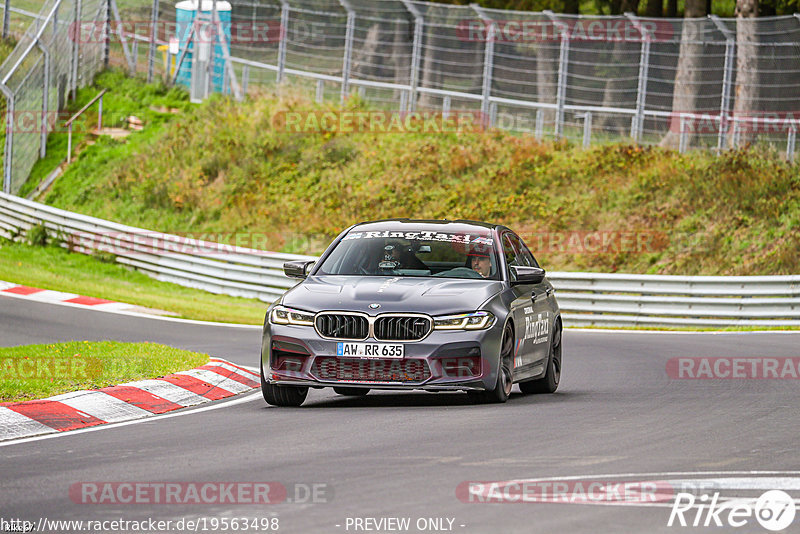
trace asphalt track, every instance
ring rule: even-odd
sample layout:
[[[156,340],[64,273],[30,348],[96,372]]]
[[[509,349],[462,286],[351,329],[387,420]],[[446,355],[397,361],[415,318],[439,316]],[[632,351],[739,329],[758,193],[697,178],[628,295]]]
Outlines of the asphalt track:
[[[179,416],[0,447],[0,519],[124,519],[128,520],[239,517],[278,517],[281,532],[358,532],[346,518],[411,518],[410,532],[417,532],[418,518],[451,518],[453,533],[537,532],[590,533],[702,531],[768,532],[753,521],[742,528],[667,527],[669,507],[526,503],[502,504],[464,503],[455,496],[461,482],[576,476],[591,480],[611,474],[630,474],[625,480],[669,479],[668,473],[773,471],[783,473],[799,469],[797,442],[799,437],[798,380],[671,380],[665,372],[667,359],[679,356],[800,356],[800,333],[682,334],[568,331],[564,335],[564,377],[557,395],[523,396],[515,391],[507,405],[470,406],[463,394],[373,392],[363,399],[344,399],[327,390],[312,390],[304,406],[294,409],[268,407],[260,398]],[[257,366],[260,331],[166,322],[0,297],[0,345],[82,340],[152,341],[204,352],[246,365]],[[295,485],[325,484],[317,503],[295,502],[267,505],[76,504],[69,497],[70,485],[86,481],[143,482],[278,481],[292,490]],[[788,531],[799,532],[800,517]]]

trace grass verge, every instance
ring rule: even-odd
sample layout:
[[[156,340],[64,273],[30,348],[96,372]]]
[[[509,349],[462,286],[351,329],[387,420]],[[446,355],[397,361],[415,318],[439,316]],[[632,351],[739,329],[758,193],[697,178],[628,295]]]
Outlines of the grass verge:
[[[141,273],[127,269],[115,263],[101,260],[95,257],[70,252],[57,246],[31,246],[19,243],[0,243],[0,280],[36,287],[107,299],[172,312],[182,318],[209,321],[249,324],[262,324],[267,307],[266,303],[256,300],[219,295],[155,280]]]
[[[109,341],[72,341],[66,343],[31,345],[0,348],[0,402],[12,402],[39,399],[67,392],[86,389],[95,389],[132,381],[158,377],[203,365],[209,361],[210,356],[153,343],[125,343]]]

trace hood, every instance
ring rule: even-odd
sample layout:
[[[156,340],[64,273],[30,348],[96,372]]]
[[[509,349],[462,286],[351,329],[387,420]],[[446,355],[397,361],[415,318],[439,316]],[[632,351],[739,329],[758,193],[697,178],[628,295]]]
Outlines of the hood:
[[[488,299],[502,290],[503,282],[497,281],[417,277],[312,276],[287,292],[282,299],[284,305],[312,312],[327,310],[341,310],[358,311],[373,315],[389,312],[415,312],[437,315],[475,310]],[[370,309],[369,305],[374,303],[381,304],[379,309]]]

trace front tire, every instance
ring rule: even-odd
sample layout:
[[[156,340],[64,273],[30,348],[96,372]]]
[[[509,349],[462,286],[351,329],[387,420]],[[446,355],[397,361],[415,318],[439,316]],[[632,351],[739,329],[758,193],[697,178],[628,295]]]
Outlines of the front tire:
[[[561,338],[562,330],[560,322],[554,330],[553,339],[551,345],[550,355],[548,359],[547,371],[543,378],[535,380],[523,382],[519,384],[521,392],[527,394],[550,394],[556,391],[560,382],[562,358]]]
[[[513,385],[513,381],[511,365],[513,359],[514,337],[513,327],[511,323],[507,323],[503,334],[499,359],[499,366],[497,380],[495,387],[490,390],[476,392],[472,391],[468,392],[468,396],[473,403],[505,403],[509,398]]]
[[[262,363],[261,374],[261,388],[263,397],[267,404],[274,406],[291,407],[297,407],[301,405],[307,397],[308,391],[308,387],[296,386],[280,386],[268,383],[265,379],[263,371],[263,365]]]

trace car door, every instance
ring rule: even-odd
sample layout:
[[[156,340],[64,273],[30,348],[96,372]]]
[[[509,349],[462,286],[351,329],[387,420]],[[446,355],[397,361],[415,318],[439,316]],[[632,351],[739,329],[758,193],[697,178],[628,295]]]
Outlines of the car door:
[[[553,310],[549,303],[552,288],[546,280],[536,284],[527,284],[516,286],[522,290],[521,300],[525,301],[522,311],[522,323],[524,327],[519,350],[520,360],[519,372],[521,377],[540,374],[544,369],[549,353],[549,342],[553,319]],[[506,235],[509,243],[515,251],[516,256],[514,265],[530,267],[539,267],[533,256],[518,236],[510,231]]]
[[[527,284],[511,284],[511,290],[513,298],[510,307],[515,329],[515,339],[513,369],[515,379],[523,373],[525,366],[530,364],[532,355],[527,353],[530,349],[530,343],[526,343],[526,334],[528,317],[532,312],[531,292],[533,291],[533,285]],[[519,266],[518,251],[514,245],[511,232],[506,230],[501,237],[502,248],[508,273],[508,279],[513,281],[513,275],[510,267]]]

